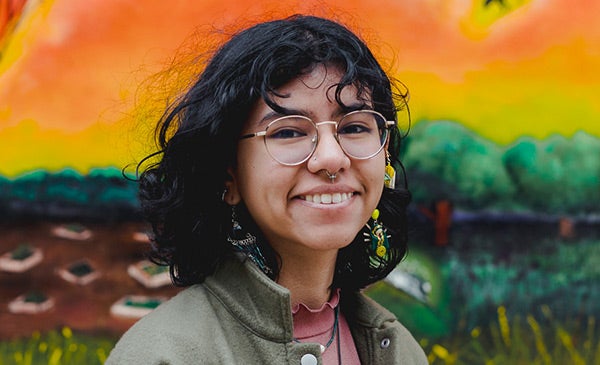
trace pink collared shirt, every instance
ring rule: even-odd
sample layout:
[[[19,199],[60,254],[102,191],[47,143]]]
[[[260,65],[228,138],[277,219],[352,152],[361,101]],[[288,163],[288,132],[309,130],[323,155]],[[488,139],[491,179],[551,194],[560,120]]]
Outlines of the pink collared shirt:
[[[331,338],[332,334],[335,316],[335,309],[339,303],[340,293],[339,289],[333,291],[331,298],[319,308],[310,308],[303,304],[295,305],[292,309],[294,328],[294,338],[300,342],[311,342],[318,343],[325,346]],[[338,319],[340,350],[341,362],[345,365],[360,365],[360,361],[358,355],[348,324],[343,314],[340,311]],[[323,364],[328,365],[339,364],[338,353],[338,340],[337,333],[330,345],[322,354]]]

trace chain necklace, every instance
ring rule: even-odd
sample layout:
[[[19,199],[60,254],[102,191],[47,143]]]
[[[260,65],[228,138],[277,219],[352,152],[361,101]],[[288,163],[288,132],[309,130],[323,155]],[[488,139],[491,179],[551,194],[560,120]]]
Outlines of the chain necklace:
[[[336,334],[338,334],[337,339],[338,337],[337,345],[338,343],[338,355],[339,353],[339,330],[338,326],[339,320],[339,306],[334,307],[334,322],[330,339],[328,341],[325,345],[319,344],[321,352],[322,353],[324,353],[330,346],[333,342],[336,337]],[[293,341],[297,343],[301,343],[301,341],[296,338],[293,338]]]
[[[338,327],[337,343],[337,351],[338,361],[338,365],[342,365],[341,351],[340,338],[339,332],[339,328]]]

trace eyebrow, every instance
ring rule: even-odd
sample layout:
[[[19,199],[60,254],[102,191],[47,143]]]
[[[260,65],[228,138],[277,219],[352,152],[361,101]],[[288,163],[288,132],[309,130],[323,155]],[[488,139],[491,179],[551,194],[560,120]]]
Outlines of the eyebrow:
[[[305,115],[301,112],[286,108],[281,108],[286,112],[282,113],[275,111],[270,111],[258,121],[257,125],[260,126],[275,119],[289,115]]]
[[[280,106],[282,112],[273,111],[273,110],[269,112],[260,119],[257,124],[259,126],[281,117],[292,115],[298,115],[305,116],[310,118],[311,113],[303,110],[291,108],[284,107]],[[359,102],[348,105],[340,105],[336,112],[335,117],[339,117],[345,114],[353,111],[362,110],[373,110],[373,108],[367,104],[363,102]]]

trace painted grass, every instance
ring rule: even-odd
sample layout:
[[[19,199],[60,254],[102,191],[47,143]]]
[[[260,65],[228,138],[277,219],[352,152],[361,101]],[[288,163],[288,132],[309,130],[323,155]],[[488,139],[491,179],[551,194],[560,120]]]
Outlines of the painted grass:
[[[466,335],[458,336],[435,342],[425,340],[421,342],[426,351],[430,364],[435,365],[461,365],[472,364],[495,365],[600,365],[600,339],[597,334],[598,328],[595,317],[590,317],[584,321],[571,321],[567,323],[560,323],[554,319],[548,307],[543,307],[544,318],[537,320],[530,314],[523,318],[516,316],[510,320],[505,308],[501,306],[497,312],[497,320],[487,328],[475,327]]]
[[[75,364],[95,365],[104,363],[110,351],[114,345],[115,341],[107,338],[84,336],[86,335],[73,334],[70,328],[65,327],[60,331],[53,331],[42,335],[36,332],[28,339],[24,339],[4,342],[0,342],[0,365],[52,365]]]

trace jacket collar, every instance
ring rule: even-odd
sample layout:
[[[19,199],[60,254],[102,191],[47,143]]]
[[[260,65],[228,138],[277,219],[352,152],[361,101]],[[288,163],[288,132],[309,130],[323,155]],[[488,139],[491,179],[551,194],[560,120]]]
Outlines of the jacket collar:
[[[341,298],[340,303],[341,309],[349,323],[367,328],[380,328],[384,327],[386,322],[392,322],[397,320],[394,314],[367,296],[356,293],[349,293],[343,292]]]
[[[214,274],[208,277],[203,284],[210,293],[215,296],[242,325],[263,338],[276,342],[287,343],[293,341],[293,323],[291,307],[291,298],[289,290],[273,281],[260,270],[252,261],[245,258],[224,260],[218,267]],[[357,326],[365,328],[383,328],[386,322],[392,322],[396,320],[395,315],[371,299],[357,292],[353,293],[346,291],[341,293],[340,302],[341,309],[351,328]]]
[[[230,259],[221,263],[213,275],[209,276],[203,284],[210,293],[215,296],[242,325],[259,336],[274,342],[287,343],[293,340],[293,323],[291,311],[291,302],[289,290],[279,285],[269,278],[254,264],[249,260]]]

